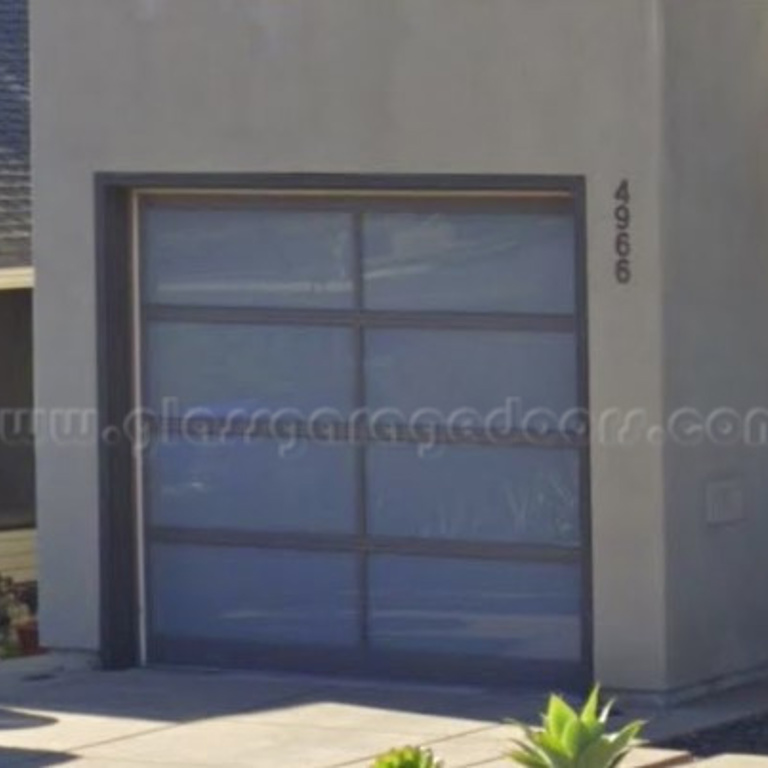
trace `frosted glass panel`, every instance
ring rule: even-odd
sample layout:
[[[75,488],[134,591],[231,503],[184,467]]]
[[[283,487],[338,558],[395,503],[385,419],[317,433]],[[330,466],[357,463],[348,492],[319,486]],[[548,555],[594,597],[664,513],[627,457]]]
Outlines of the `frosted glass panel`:
[[[152,525],[205,529],[215,528],[271,531],[354,532],[355,468],[354,449],[345,444],[278,441],[264,438],[255,438],[249,441],[235,439],[206,443],[189,439],[158,440],[146,456],[150,506],[150,521]]]
[[[314,645],[352,645],[357,641],[356,604],[356,561],[352,555],[260,550],[231,547],[212,547],[154,544],[151,549],[152,606],[153,630],[158,635],[214,639]]]
[[[406,420],[442,423],[453,417],[461,421],[455,412],[466,407],[480,412],[482,422],[494,413],[492,423],[498,427],[520,426],[527,417],[531,426],[553,419],[531,412],[541,408],[551,409],[558,417],[577,405],[575,337],[567,334],[545,334],[480,331],[384,330],[368,332],[366,338],[366,370],[369,404],[374,411],[392,408],[402,411]]]
[[[577,660],[580,654],[580,575],[577,567],[551,564],[511,564],[495,561],[466,561],[398,556],[382,556],[371,559],[371,637],[374,648],[480,655],[498,658]]]
[[[572,216],[563,214],[520,213],[458,214],[405,212],[367,214],[364,227],[366,305],[371,308],[392,309],[505,312],[573,313],[575,304],[574,255],[574,225]]]
[[[298,408],[306,418],[317,408],[349,409],[351,403],[353,382],[353,368],[351,330],[316,327],[198,324],[192,323],[155,323],[149,328],[149,402],[158,409],[164,399],[174,399],[182,412],[191,408],[201,408],[222,416],[242,407],[253,413],[265,409],[272,413],[285,408]]]
[[[413,445],[378,445],[368,449],[367,473],[369,527],[375,534],[437,539],[476,540],[576,545],[579,540],[579,458],[574,450],[540,450],[531,448],[443,446],[422,454]]]
[[[146,300],[157,303],[238,306],[343,308],[352,306],[352,215],[345,213],[261,210],[245,207],[177,206],[151,204],[144,212],[142,233]]]

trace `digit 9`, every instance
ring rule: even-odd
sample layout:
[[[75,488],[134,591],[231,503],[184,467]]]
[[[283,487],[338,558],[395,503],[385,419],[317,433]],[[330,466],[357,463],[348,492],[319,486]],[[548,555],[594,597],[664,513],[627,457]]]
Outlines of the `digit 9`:
[[[628,230],[631,222],[631,213],[628,205],[622,203],[616,207],[614,214],[616,223],[619,230],[624,231]]]

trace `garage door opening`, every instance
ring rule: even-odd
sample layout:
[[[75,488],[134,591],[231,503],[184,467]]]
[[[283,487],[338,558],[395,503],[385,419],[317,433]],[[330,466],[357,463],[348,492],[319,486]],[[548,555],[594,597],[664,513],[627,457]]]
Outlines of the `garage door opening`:
[[[272,667],[498,682],[578,684],[590,677],[588,447],[583,417],[587,405],[584,336],[583,244],[580,187],[576,182],[497,190],[405,191],[133,191],[134,396],[145,415],[135,467],[141,660],[146,663],[225,667]]]

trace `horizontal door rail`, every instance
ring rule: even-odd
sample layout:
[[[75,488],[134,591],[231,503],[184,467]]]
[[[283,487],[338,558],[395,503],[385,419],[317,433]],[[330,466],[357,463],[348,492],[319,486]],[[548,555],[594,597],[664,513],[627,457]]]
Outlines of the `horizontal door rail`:
[[[361,214],[394,213],[445,214],[453,216],[498,214],[505,215],[536,214],[549,216],[573,214],[573,199],[568,192],[548,191],[513,191],[506,193],[478,191],[473,194],[459,196],[429,191],[385,195],[349,190],[331,194],[321,191],[285,191],[279,190],[211,192],[206,190],[192,190],[182,191],[164,190],[146,191],[138,190],[139,205],[143,208],[157,206],[212,210],[235,209],[246,210],[250,209],[295,212],[336,213]]]
[[[149,435],[157,440],[185,438],[191,442],[222,441],[226,439],[265,439],[284,440],[299,439],[327,443],[369,444],[466,445],[574,449],[588,447],[589,437],[585,422],[582,429],[572,428],[560,431],[508,430],[457,427],[453,428],[440,424],[403,424],[390,421],[373,424],[361,418],[345,422],[319,419],[315,422],[280,419],[260,418],[257,409],[252,420],[239,415],[243,409],[233,408],[233,417],[208,417],[198,416],[165,418],[148,416],[145,424]]]
[[[578,327],[575,316],[564,314],[448,312],[444,311],[408,311],[332,309],[269,308],[157,304],[146,304],[143,309],[145,319],[156,322],[201,323],[212,324],[317,325],[349,327],[448,330],[489,330],[552,333],[575,333]]]
[[[363,648],[350,645],[325,645],[308,636],[301,644],[269,643],[250,640],[183,636],[156,632],[152,637],[152,662],[159,664],[184,664],[236,669],[261,668],[311,672],[342,673],[407,680],[415,678],[455,684],[462,681],[472,684],[515,689],[524,684],[536,690],[548,687],[581,693],[592,682],[580,659],[534,658],[523,656],[499,656],[438,651],[401,651],[378,644],[375,637]]]
[[[264,549],[282,549],[303,551],[360,553],[369,555],[382,554],[394,554],[456,559],[507,560],[511,562],[560,563],[580,564],[582,556],[577,544],[568,545],[504,542],[484,540],[472,541],[463,540],[376,536],[363,537],[351,534],[251,531],[247,530],[186,528],[162,526],[150,526],[147,531],[150,541],[163,544]]]

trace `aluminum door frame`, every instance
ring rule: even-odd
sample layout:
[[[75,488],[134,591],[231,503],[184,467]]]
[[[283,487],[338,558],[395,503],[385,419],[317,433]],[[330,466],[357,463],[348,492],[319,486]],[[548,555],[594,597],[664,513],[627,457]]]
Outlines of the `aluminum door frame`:
[[[137,314],[138,213],[136,205],[139,194],[238,194],[282,198],[288,195],[327,205],[329,199],[357,194],[370,198],[402,197],[467,201],[510,199],[561,194],[572,200],[576,231],[575,271],[577,295],[573,329],[578,349],[578,406],[589,412],[588,377],[586,254],[586,185],[583,176],[558,176],[265,174],[160,174],[102,173],[95,175],[99,386],[99,420],[102,438],[99,448],[101,576],[101,656],[105,668],[127,668],[146,660],[142,500],[143,494],[134,441],[125,426],[140,401],[141,380],[139,340],[142,326]],[[586,686],[592,677],[592,576],[589,441],[587,437],[579,447],[581,536],[579,559],[581,566],[581,665],[573,684]],[[466,556],[498,558],[503,553],[494,546],[468,543]],[[439,313],[446,322],[455,314],[466,320],[466,313]],[[291,543],[278,534],[270,547]],[[549,559],[543,547],[534,561]],[[427,554],[415,540],[412,551]],[[529,547],[525,553],[527,559],[537,554]],[[388,313],[380,313],[386,326]]]

